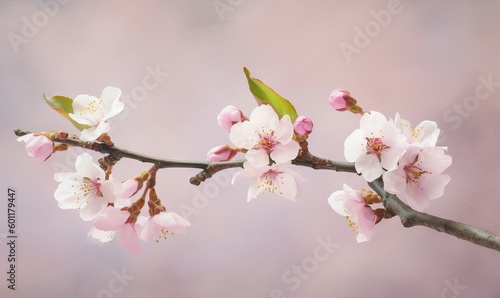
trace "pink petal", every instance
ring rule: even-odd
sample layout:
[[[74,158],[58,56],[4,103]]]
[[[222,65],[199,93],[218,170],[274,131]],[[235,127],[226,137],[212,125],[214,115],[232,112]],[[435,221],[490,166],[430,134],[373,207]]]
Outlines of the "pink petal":
[[[281,119],[278,126],[274,131],[274,136],[277,142],[278,142],[282,144],[286,144],[291,141],[294,133],[294,126],[291,122],[290,116],[288,115],[284,115]]]
[[[274,146],[273,150],[270,155],[271,158],[278,163],[285,163],[294,159],[297,157],[300,147],[298,143],[297,142],[292,140],[285,145],[282,144],[278,144]]]
[[[449,182],[451,178],[447,175],[429,174],[423,174],[419,181],[419,185],[423,188],[428,199],[436,199],[440,197],[444,194],[444,188]]]
[[[119,242],[121,246],[125,248],[129,253],[136,254],[141,254],[142,250],[139,244],[139,239],[137,234],[132,224],[125,224],[120,234]]]
[[[124,225],[130,214],[128,211],[112,207],[106,207],[103,213],[98,216],[94,223],[94,225],[97,229],[106,231],[113,230],[120,230]]]
[[[400,170],[401,166],[400,168],[384,173],[383,177],[384,185],[384,190],[392,194],[394,194],[403,199],[407,196],[405,195],[406,185],[406,173],[404,170]]]

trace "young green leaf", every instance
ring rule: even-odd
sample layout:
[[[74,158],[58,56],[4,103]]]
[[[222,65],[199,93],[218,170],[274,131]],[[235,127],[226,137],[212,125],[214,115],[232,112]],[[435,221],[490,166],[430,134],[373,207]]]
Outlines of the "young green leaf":
[[[248,81],[249,86],[250,90],[256,99],[259,105],[266,103],[273,107],[276,112],[280,118],[285,115],[289,115],[293,123],[298,116],[297,112],[294,106],[289,101],[278,94],[275,91],[258,79],[252,78],[248,69],[245,66],[243,69],[245,74]]]
[[[43,93],[43,97],[46,103],[53,109],[61,115],[67,119],[80,131],[81,131],[90,127],[89,126],[80,124],[73,120],[69,115],[69,113],[73,113],[73,108],[72,106],[73,100],[67,97],[61,96],[55,96],[48,98]]]

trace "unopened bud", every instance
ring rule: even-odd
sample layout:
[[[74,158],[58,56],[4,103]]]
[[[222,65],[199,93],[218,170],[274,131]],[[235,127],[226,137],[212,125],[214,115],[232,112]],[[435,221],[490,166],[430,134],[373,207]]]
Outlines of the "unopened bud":
[[[311,119],[307,117],[303,116],[299,116],[295,121],[294,126],[294,130],[297,134],[302,135],[309,135],[312,131],[313,127],[313,123]]]
[[[207,154],[207,160],[211,162],[215,162],[226,161],[231,160],[239,151],[235,148],[229,146],[229,145],[225,144],[225,145],[218,146],[211,149],[209,151]]]
[[[236,123],[240,122],[246,119],[247,119],[239,109],[231,105],[224,107],[220,113],[217,118],[217,119],[219,126],[228,131],[230,131],[232,126]]]
[[[340,89],[336,89],[331,92],[329,99],[329,103],[335,110],[340,111],[344,111],[348,110],[356,114],[364,114],[363,109],[356,104],[357,103],[356,99],[351,96],[350,92]]]

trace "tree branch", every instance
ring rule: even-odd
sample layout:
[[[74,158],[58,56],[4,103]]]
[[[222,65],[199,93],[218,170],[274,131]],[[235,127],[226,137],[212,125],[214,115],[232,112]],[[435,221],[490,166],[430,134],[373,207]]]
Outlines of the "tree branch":
[[[371,188],[382,198],[388,217],[395,215],[399,216],[404,227],[423,226],[445,233],[481,246],[500,251],[500,236],[473,226],[419,212],[413,209],[404,203],[396,196],[385,192],[383,188],[383,183],[380,179],[368,183]],[[65,144],[71,146],[80,147],[109,155],[100,160],[101,166],[115,163],[122,158],[127,158],[137,160],[142,162],[155,164],[158,169],[163,168],[196,168],[203,170],[199,173],[189,179],[192,184],[197,185],[209,178],[219,171],[236,167],[243,167],[244,160],[220,162],[205,162],[183,161],[167,159],[162,159],[138,153],[128,150],[98,142],[91,142],[81,141],[77,136],[71,136],[70,138],[62,139],[55,138],[54,142]],[[308,150],[302,150],[298,157],[293,160],[291,164],[319,169],[331,170],[339,172],[344,172],[357,173],[355,168],[354,163],[344,162],[338,162],[314,156]],[[16,129],[14,131],[17,136],[21,136],[31,133],[27,131]]]
[[[385,192],[383,188],[383,182],[380,180],[376,180],[368,183],[373,190],[382,197],[384,207],[390,212],[392,212],[400,217],[402,225],[405,227],[424,226],[456,237],[460,239],[465,240],[478,245],[500,251],[500,236],[494,234],[488,231],[466,224],[416,211],[404,203],[396,196]]]

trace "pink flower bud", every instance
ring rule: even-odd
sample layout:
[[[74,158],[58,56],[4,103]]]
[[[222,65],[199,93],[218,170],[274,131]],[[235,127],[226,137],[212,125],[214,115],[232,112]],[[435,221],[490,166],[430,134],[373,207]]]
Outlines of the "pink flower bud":
[[[211,149],[207,154],[207,160],[211,162],[215,162],[226,161],[230,160],[237,154],[238,150],[229,146],[229,145],[225,144],[225,145],[218,146]]]
[[[240,110],[235,107],[231,105],[224,107],[220,113],[217,118],[217,119],[219,126],[228,131],[230,131],[232,126],[236,123],[241,122],[244,118],[243,114]]]
[[[340,89],[336,89],[331,92],[329,99],[329,103],[335,110],[339,111],[343,111],[347,110],[348,105],[348,101],[349,99],[353,99],[348,91]]]
[[[353,113],[358,114],[364,114],[363,109],[357,105],[356,99],[351,96],[350,92],[340,89],[336,89],[331,92],[329,99],[329,103],[335,110],[340,111],[345,111],[347,110]]]
[[[295,121],[294,126],[294,130],[297,134],[302,135],[309,135],[312,131],[313,127],[313,123],[311,119],[307,117],[303,116],[299,116]]]
[[[40,161],[44,161],[50,157],[53,152],[54,144],[50,139],[42,135],[28,134],[18,138],[17,141],[24,141],[27,154],[36,160]]]

